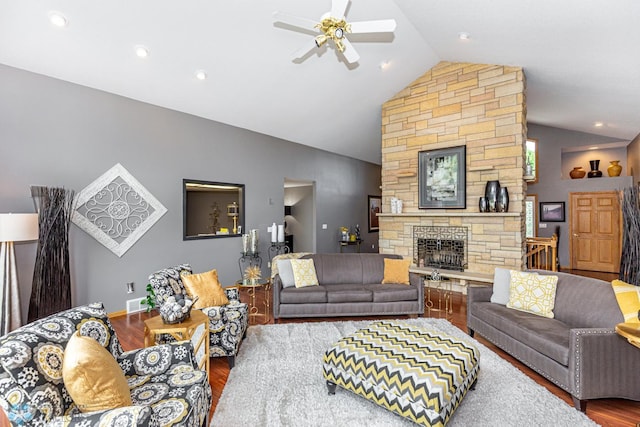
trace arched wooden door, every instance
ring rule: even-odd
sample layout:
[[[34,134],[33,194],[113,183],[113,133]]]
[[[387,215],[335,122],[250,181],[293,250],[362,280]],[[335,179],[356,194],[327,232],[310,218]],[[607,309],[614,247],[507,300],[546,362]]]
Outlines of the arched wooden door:
[[[619,195],[617,191],[605,191],[601,192],[590,192],[570,193],[570,220],[569,224],[570,232],[569,246],[571,265],[572,269],[618,273],[620,266],[622,231],[622,218],[619,200]]]

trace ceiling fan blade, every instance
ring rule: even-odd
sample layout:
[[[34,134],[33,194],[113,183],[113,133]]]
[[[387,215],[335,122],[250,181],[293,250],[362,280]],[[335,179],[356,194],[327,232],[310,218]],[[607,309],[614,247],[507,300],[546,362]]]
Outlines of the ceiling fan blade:
[[[344,17],[348,4],[350,0],[332,0],[332,5],[330,13],[330,16],[339,20]]]
[[[316,39],[312,39],[303,45],[303,46],[292,53],[292,60],[303,58],[308,52],[317,47],[315,40]]]
[[[293,26],[313,31],[317,31],[316,24],[317,26],[317,22],[310,19],[305,18],[284,13],[277,11],[273,13],[274,22],[279,22]]]
[[[396,28],[396,21],[393,19],[387,19],[385,20],[377,20],[354,22],[350,22],[351,30],[351,34],[368,33],[393,32]]]
[[[342,52],[347,62],[352,63],[356,63],[360,58],[359,54],[357,52],[353,46],[348,40],[346,37],[342,39],[342,42],[345,48],[343,52]]]

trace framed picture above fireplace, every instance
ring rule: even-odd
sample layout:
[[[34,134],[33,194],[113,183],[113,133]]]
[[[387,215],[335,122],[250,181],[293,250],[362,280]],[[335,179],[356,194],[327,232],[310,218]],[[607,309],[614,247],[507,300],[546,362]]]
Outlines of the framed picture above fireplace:
[[[419,172],[419,209],[466,209],[466,145],[448,148],[424,151],[418,152]]]

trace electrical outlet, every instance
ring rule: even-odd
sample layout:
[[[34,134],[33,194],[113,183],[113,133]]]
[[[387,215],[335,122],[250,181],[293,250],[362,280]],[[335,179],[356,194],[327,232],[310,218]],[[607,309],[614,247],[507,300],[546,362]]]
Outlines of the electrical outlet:
[[[325,230],[328,228],[327,224],[322,224],[322,229]]]
[[[142,311],[146,310],[146,305],[142,305],[141,302],[144,298],[138,298],[134,299],[128,300],[126,302],[126,310],[128,314],[131,313]]]
[[[272,232],[272,228],[273,227],[269,226],[267,228],[267,233],[271,233]]]

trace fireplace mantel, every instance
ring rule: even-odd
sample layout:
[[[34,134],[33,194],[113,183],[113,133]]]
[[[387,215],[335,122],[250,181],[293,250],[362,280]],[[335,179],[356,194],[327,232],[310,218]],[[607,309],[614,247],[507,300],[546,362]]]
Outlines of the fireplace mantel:
[[[409,212],[400,214],[386,213],[378,213],[377,217],[484,217],[488,218],[495,217],[521,217],[522,213],[515,212],[497,213],[463,212]]]

